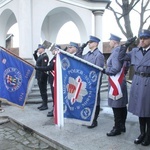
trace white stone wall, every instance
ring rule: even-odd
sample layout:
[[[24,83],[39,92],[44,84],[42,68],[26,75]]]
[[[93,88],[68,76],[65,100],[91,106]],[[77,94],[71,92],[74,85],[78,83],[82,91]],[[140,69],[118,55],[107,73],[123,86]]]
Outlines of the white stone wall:
[[[73,5],[59,1],[55,0],[13,0],[8,3],[2,7],[0,9],[0,32],[1,30],[0,39],[0,46],[6,47],[5,46],[5,40],[6,34],[8,30],[13,24],[17,22],[18,23],[19,31],[19,56],[23,58],[33,59],[33,52],[37,47],[38,44],[41,43],[41,37],[43,41],[46,40],[53,42],[55,42],[59,30],[65,23],[69,21],[73,21],[76,25],[80,33],[81,39],[81,43],[82,43],[88,40],[90,34],[91,35],[95,35],[99,37],[100,38],[101,37],[100,33],[102,29],[96,29],[100,31],[95,31],[95,27],[96,20],[96,19],[94,15],[91,10],[86,9],[82,7]],[[98,25],[102,22],[101,18],[99,15],[100,21],[98,21]]]

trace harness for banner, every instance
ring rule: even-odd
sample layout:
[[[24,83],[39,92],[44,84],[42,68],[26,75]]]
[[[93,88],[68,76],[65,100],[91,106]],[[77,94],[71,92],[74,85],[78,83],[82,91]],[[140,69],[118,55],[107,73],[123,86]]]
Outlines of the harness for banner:
[[[112,100],[117,100],[121,98],[122,96],[123,98],[122,90],[121,89],[121,85],[123,81],[125,75],[124,74],[125,67],[123,66],[120,72],[118,73],[114,76],[109,76],[110,89],[109,92],[109,98],[114,99]]]

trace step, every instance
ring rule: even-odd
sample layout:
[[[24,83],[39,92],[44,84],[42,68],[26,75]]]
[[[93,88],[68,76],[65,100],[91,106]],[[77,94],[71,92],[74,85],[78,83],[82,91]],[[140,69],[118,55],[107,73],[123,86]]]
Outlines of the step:
[[[106,86],[105,88],[101,88],[100,91],[100,92],[104,92],[108,91],[108,88]]]
[[[101,88],[104,87],[108,87],[108,83],[102,83]]]

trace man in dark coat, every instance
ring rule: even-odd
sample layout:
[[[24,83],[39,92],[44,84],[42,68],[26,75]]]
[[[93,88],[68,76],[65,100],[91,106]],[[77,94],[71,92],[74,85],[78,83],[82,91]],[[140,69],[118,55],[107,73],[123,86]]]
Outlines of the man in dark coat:
[[[51,89],[53,103],[53,107],[54,107],[54,78],[55,72],[54,71],[54,67],[56,60],[56,55],[59,49],[60,49],[62,48],[58,45],[54,45],[56,46],[52,49],[51,48],[52,55],[54,55],[52,59],[50,61],[48,66],[40,66],[42,67],[36,66],[35,68],[36,70],[43,71],[48,71],[49,73],[49,81]],[[53,115],[53,109],[49,112],[48,111],[47,117],[52,117]]]
[[[133,48],[131,52],[126,53],[126,50],[129,45],[132,41],[131,39],[127,41],[124,45],[122,45],[120,52],[119,57],[118,57],[120,61],[129,60],[134,68],[135,73],[134,74],[131,87],[130,94],[129,102],[128,111],[139,117],[139,121],[140,129],[141,134],[138,137],[134,142],[136,144],[140,144],[140,143],[144,146],[150,145],[150,90],[149,92],[150,86],[150,30],[142,30],[139,35],[140,40],[139,47]]]
[[[48,76],[47,73],[42,71],[36,70],[36,74],[35,77],[37,80],[40,92],[42,99],[42,105],[37,108],[40,110],[44,110],[48,109],[48,104],[47,106],[48,101],[47,90],[47,80]],[[33,55],[35,60],[36,60],[36,66],[42,67],[43,66],[47,66],[49,59],[49,58],[45,51],[45,47],[39,44],[38,48],[34,53]]]
[[[112,108],[114,116],[114,126],[112,130],[108,133],[107,132],[107,136],[114,136],[122,134],[120,133],[126,131],[125,125],[127,114],[127,106],[128,100],[127,87],[125,75],[125,66],[118,60],[118,56],[120,48],[120,42],[121,38],[111,33],[110,42],[109,44],[112,49],[112,50],[111,54],[107,60],[107,67],[104,72],[105,73],[109,76],[108,89],[109,94],[108,95],[108,105]]]

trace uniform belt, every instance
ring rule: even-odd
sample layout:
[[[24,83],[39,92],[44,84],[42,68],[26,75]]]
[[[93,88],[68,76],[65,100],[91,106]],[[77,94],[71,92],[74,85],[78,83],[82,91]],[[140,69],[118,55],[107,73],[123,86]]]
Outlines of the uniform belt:
[[[138,75],[144,77],[150,77],[150,73],[139,72],[135,72],[135,75]]]

